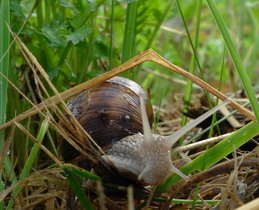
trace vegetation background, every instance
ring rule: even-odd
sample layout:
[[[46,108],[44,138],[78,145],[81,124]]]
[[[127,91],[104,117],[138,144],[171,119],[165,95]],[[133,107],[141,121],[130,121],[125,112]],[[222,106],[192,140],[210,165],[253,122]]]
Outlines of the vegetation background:
[[[258,90],[259,66],[258,56],[259,52],[259,2],[255,0],[246,0],[226,1],[222,0],[208,1],[203,0],[184,1],[122,0],[76,0],[1,0],[0,21],[0,71],[5,75],[27,96],[35,103],[39,103],[40,99],[34,92],[34,85],[33,74],[24,58],[18,45],[13,42],[8,28],[19,36],[46,71],[55,87],[61,92],[110,70],[142,52],[150,48],[171,62],[201,77],[208,83],[228,93],[235,93],[243,88],[248,92],[242,80],[242,74],[237,72],[239,62],[249,81],[247,85],[254,84],[254,90]],[[159,106],[166,103],[172,103],[175,96],[179,93],[185,96],[185,102],[192,101],[192,92],[200,91],[184,78],[153,63],[148,62],[127,72],[122,75],[136,81],[146,89],[150,89],[152,104]],[[0,125],[28,109],[32,106],[13,88],[0,75],[0,114]],[[17,130],[14,134],[9,163],[5,162],[5,167],[10,169],[9,178],[4,177],[4,181],[12,182],[15,177],[19,177],[12,169],[15,164],[18,175],[23,168],[33,146],[26,135],[21,131]],[[213,11],[213,4],[220,13],[231,38],[230,48],[224,36],[224,29],[219,29],[221,24]],[[37,136],[40,129],[40,119],[33,124],[30,123],[31,119],[26,119],[23,123],[33,135]],[[54,145],[54,131],[49,131],[44,143],[54,154],[58,153]],[[0,132],[1,141],[0,150],[4,148],[3,139],[7,139],[10,130]],[[229,50],[232,46],[238,53],[240,57],[235,60]],[[36,156],[33,165],[37,166]],[[183,109],[189,107],[187,102]]]

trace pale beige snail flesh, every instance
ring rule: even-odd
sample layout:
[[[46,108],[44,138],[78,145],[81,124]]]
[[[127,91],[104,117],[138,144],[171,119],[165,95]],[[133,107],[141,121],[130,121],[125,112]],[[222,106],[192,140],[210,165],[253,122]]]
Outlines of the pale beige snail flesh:
[[[173,134],[169,136],[164,136],[152,134],[147,118],[147,116],[144,105],[143,97],[141,95],[140,98],[142,119],[144,134],[142,135],[141,133],[129,136],[122,139],[114,144],[110,149],[106,151],[107,155],[104,159],[108,162],[107,157],[112,162],[117,169],[121,175],[131,179],[134,178],[143,183],[150,185],[154,185],[158,184],[163,183],[168,176],[172,173],[175,173],[182,177],[182,178],[187,179],[188,177],[175,167],[172,165],[170,152],[171,148],[176,141],[183,135],[188,131],[193,128],[208,117],[218,110],[228,102],[227,100],[204,114],[198,118],[192,121],[182,128]]]

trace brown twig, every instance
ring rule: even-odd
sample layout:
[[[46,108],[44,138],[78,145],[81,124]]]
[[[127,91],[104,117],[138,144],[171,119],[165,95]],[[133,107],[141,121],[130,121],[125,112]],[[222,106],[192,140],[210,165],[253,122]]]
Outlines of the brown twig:
[[[20,121],[26,118],[36,114],[41,110],[45,109],[51,106],[51,105],[60,103],[64,100],[66,100],[78,94],[83,91],[91,88],[100,84],[105,81],[126,71],[146,61],[152,61],[165,67],[191,80],[198,85],[208,91],[222,100],[226,100],[228,97],[211,86],[196,76],[173,64],[168,61],[159,55],[155,52],[150,49],[136,56],[118,67],[117,67],[112,70],[83,83],[76,86],[51,97],[45,100],[36,106],[22,113],[13,119],[6,123],[0,126],[0,130],[4,129],[9,126],[10,126],[16,121]],[[231,99],[231,106],[239,111],[244,115],[250,119],[256,121],[254,114]],[[27,48],[22,42],[18,40],[19,43],[23,50],[26,50],[31,55]]]

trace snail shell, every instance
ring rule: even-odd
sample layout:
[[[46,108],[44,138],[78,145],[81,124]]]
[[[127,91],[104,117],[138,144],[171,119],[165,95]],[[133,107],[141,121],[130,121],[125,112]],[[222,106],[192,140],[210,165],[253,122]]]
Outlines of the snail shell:
[[[212,109],[169,136],[164,136],[153,134],[150,128],[153,120],[153,114],[151,105],[146,94],[139,85],[127,79],[116,77],[107,81],[93,89],[83,92],[71,100],[68,105],[75,117],[83,127],[93,138],[99,145],[105,149],[107,155],[102,156],[103,160],[108,163],[112,163],[117,170],[123,177],[128,178],[147,185],[155,185],[163,182],[170,173],[175,173],[183,178],[187,179],[188,177],[172,165],[170,152],[171,148],[181,136],[210,116],[229,101],[226,101]]]
[[[120,77],[115,77],[108,80],[94,88],[83,92],[71,99],[68,103],[69,108],[77,120],[96,142],[96,143],[104,149],[109,147],[116,142],[125,137],[139,132],[143,133],[143,127],[141,117],[139,94],[143,95],[146,109],[150,126],[153,124],[153,110],[147,94],[138,84],[128,79]]]

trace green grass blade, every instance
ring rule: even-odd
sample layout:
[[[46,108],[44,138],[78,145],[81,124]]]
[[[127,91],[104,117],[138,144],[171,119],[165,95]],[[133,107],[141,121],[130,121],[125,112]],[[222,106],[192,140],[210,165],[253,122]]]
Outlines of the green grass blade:
[[[93,208],[90,201],[85,194],[84,191],[81,186],[79,181],[73,173],[70,167],[64,167],[63,169],[67,179],[72,189],[75,193],[80,201],[82,205],[85,209],[93,210]]]
[[[42,3],[44,2],[40,1],[39,2],[37,8],[36,6],[37,17],[37,21],[38,27],[41,27],[42,26],[44,21],[43,18],[43,10]]]
[[[181,171],[185,174],[189,174],[197,170],[202,171],[209,168],[210,167],[238,148],[259,133],[259,128],[257,123],[253,122],[251,122],[239,130],[216,145],[207,150],[206,152],[196,158],[192,161],[181,168]],[[163,185],[158,186],[157,191],[157,192],[161,193],[165,191],[182,178],[177,175],[171,175]]]
[[[135,54],[135,47],[136,29],[136,23],[137,5],[137,1],[136,1],[129,3],[127,6],[126,23],[125,25],[124,36],[122,54],[122,63],[123,63],[132,58]],[[131,78],[133,77],[132,72],[134,71],[129,71],[129,77]]]
[[[88,171],[81,168],[79,168],[71,164],[63,164],[62,168],[65,170],[66,169],[70,171],[74,174],[78,175],[87,179],[92,179],[90,180],[97,181],[102,179],[98,176]]]
[[[196,51],[198,43],[199,38],[200,24],[200,20],[202,4],[202,0],[198,0],[197,3],[197,11],[195,33],[194,50]],[[187,80],[187,83],[184,96],[184,102],[183,113],[187,113],[189,109],[189,104],[191,99],[192,87],[193,83],[191,80]],[[193,53],[190,66],[190,70],[189,72],[193,74],[196,64],[195,60],[195,56]],[[187,121],[187,116],[183,115],[181,123],[182,128],[186,123]],[[182,145],[184,138],[181,138],[178,143],[180,145]]]
[[[178,0],[175,2],[177,2],[178,8],[181,15],[184,26],[185,27],[188,39],[193,52],[193,54],[195,57],[196,62],[199,70],[200,71],[200,75],[202,80],[205,81],[205,79],[202,69],[199,59],[198,55],[197,55],[195,47],[192,41],[191,36],[189,30],[187,26],[187,22],[186,21],[182,10],[180,4]],[[213,106],[213,104],[210,96],[208,91],[204,91],[206,96],[208,100],[209,106],[211,109]]]
[[[2,0],[1,2],[0,15],[0,72],[4,74],[4,75],[8,77],[9,63],[9,54],[8,49],[10,42],[10,36],[7,24],[10,25],[10,15],[9,0]],[[7,90],[8,86],[7,82],[4,78],[0,77],[0,94],[1,98],[0,103],[0,124],[4,124],[6,116],[7,96]],[[4,139],[4,131],[0,131],[0,153],[2,152]],[[0,191],[4,191],[4,183],[2,180],[2,169],[0,169]],[[4,209],[4,203],[0,201],[0,209]],[[7,163],[9,167],[10,165],[10,161],[6,160],[5,159],[5,164]]]
[[[115,0],[112,0],[111,11],[111,23],[109,24],[111,24],[110,28],[111,26],[110,31],[110,45],[109,60],[109,70],[111,70],[113,66],[113,45],[114,29],[114,14]]]
[[[212,205],[216,205],[222,200],[193,200],[177,199],[173,199],[172,202],[174,204],[192,204],[197,205],[201,204],[200,205],[204,204],[205,201],[208,204]]]
[[[219,126],[216,125],[217,120],[216,113],[214,113],[212,119],[211,126],[208,137],[209,138],[213,136],[214,127],[216,126],[218,134],[220,135],[221,133]],[[223,74],[224,70],[225,56],[226,52],[224,51],[226,51],[224,47],[223,57],[222,60],[222,64],[220,74],[219,82],[218,86],[218,90],[220,91],[222,86]],[[217,97],[215,104],[217,105],[219,101],[219,100]]]
[[[88,171],[81,168],[79,168],[71,164],[63,164],[62,169],[63,169],[65,173],[69,183],[71,187],[78,197],[82,205],[87,209],[93,209],[89,200],[85,194],[84,191],[81,186],[79,180],[81,179],[77,179],[75,175],[82,177],[86,179],[90,179],[94,181],[100,181],[101,179],[100,177]]]
[[[171,203],[174,204],[188,204],[192,205],[192,204],[196,205],[200,205],[204,204],[204,202],[211,205],[216,205],[222,200],[199,200],[183,199],[172,199]],[[168,198],[164,196],[162,197],[158,197],[154,196],[152,199],[152,201],[161,202],[159,203],[164,203],[168,202]],[[142,199],[144,199],[142,200],[147,199],[147,195],[146,195],[139,194],[134,196],[137,198]]]
[[[250,80],[247,74],[243,64],[239,55],[232,39],[229,34],[228,30],[222,17],[218,10],[216,5],[214,1],[212,0],[207,0],[207,3],[210,9],[218,27],[223,37],[228,49],[238,73],[243,85],[247,95],[250,101],[258,123],[259,121],[259,105],[257,100]]]
[[[159,30],[159,29],[164,21],[166,17],[167,16],[169,11],[170,11],[173,1],[169,1],[166,7],[165,8],[164,12],[161,14],[164,14],[160,17],[158,17],[158,21],[155,26],[151,34],[151,36],[150,36],[146,46],[145,49],[146,50],[150,48]]]
[[[204,129],[200,132],[198,133],[188,140],[184,142],[184,145],[187,145],[193,142],[206,133],[211,129],[211,126],[208,127]],[[231,112],[230,113],[229,115],[224,117],[220,119],[216,122],[215,122],[214,126],[218,126],[219,125],[223,122],[229,117],[232,116],[237,113],[237,110],[235,110]],[[244,102],[243,106],[246,107],[251,104],[250,103],[249,101],[245,103]],[[259,99],[259,97],[256,98]]]
[[[10,36],[7,24],[9,25],[10,23],[9,5],[9,1],[7,0],[2,0],[1,4],[0,15],[0,72],[4,74],[7,78],[8,77],[9,63],[9,54],[8,49],[10,42]],[[0,77],[0,94],[1,98],[0,103],[0,124],[4,124],[6,115],[7,97],[7,92],[8,84],[6,80],[2,77]],[[1,135],[1,140],[3,137],[3,132]]]
[[[45,5],[45,23],[49,23],[51,21],[52,15],[51,10],[52,12],[51,5],[51,1],[44,1]]]
[[[25,163],[24,167],[21,173],[19,178],[19,182],[26,178],[34,163],[37,157],[39,150],[40,149],[38,145],[34,144],[34,145],[32,148],[28,158]],[[40,144],[42,142],[45,135],[48,129],[49,124],[47,119],[46,119],[42,122],[37,138]],[[14,201],[15,200],[18,194],[22,189],[22,187],[16,187],[12,192],[12,197],[13,199],[9,201],[7,208],[7,209],[11,209]]]

